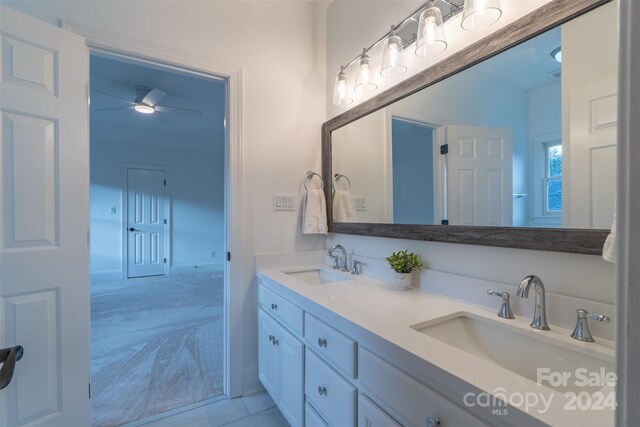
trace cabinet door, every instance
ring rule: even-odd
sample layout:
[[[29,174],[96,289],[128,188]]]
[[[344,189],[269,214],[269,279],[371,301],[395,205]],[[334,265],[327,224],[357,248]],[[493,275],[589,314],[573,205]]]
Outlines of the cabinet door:
[[[274,401],[278,402],[280,392],[279,388],[280,366],[279,368],[278,347],[274,344],[275,339],[277,323],[261,310],[259,310],[259,328],[258,332],[259,356],[259,378],[263,385]]]
[[[291,426],[299,426],[303,425],[304,415],[304,391],[303,387],[304,351],[304,344],[296,338],[282,326],[278,325],[276,329],[276,340],[279,356],[280,370],[280,398],[278,402],[278,407]]]
[[[358,427],[402,427],[395,420],[364,395],[359,393],[358,404]]]

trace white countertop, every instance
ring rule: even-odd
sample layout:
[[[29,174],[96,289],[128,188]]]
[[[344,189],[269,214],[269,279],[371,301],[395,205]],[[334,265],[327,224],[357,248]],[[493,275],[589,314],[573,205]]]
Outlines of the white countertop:
[[[542,394],[552,401],[547,412],[541,413],[534,410],[527,412],[544,423],[556,426],[614,425],[614,412],[608,409],[600,410],[565,410],[564,406],[568,401],[564,394],[523,377],[495,364],[414,330],[412,326],[461,312],[493,321],[503,322],[525,334],[533,334],[539,339],[552,342],[557,345],[613,362],[614,350],[609,343],[581,343],[569,337],[571,331],[552,326],[550,331],[536,331],[529,326],[531,319],[519,317],[513,320],[500,319],[496,315],[499,304],[494,311],[468,303],[416,290],[401,291],[390,284],[374,278],[345,274],[345,281],[325,284],[312,285],[290,276],[286,272],[315,268],[328,268],[323,265],[260,269],[257,273],[258,277],[276,289],[281,286],[331,311],[345,319],[482,390],[493,394],[497,390],[506,391],[507,395],[531,393]],[[511,402],[517,409],[525,410],[525,403]],[[613,388],[607,386],[600,391],[606,395],[613,392]]]

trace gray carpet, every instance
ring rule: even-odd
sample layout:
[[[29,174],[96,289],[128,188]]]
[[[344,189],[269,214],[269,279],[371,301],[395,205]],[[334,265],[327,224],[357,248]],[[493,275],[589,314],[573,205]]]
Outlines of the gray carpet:
[[[188,274],[110,281],[96,281],[91,284],[91,300],[92,352],[91,365],[92,417],[94,426],[115,426],[209,398],[222,394],[224,349],[223,334],[223,272],[197,271]]]

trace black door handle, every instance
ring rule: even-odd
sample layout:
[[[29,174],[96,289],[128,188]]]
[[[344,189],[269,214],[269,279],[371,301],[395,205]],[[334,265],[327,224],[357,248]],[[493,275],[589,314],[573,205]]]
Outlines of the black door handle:
[[[132,227],[130,227],[129,230],[130,232],[137,231],[141,231],[139,230],[138,230]]]
[[[0,363],[4,363],[0,369],[0,391],[8,386],[12,379],[15,368],[15,363],[22,359],[24,351],[22,346],[18,345],[13,347],[2,349],[0,349]]]

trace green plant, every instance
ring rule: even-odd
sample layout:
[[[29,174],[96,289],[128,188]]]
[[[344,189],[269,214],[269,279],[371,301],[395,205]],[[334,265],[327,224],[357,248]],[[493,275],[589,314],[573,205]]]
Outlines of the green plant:
[[[402,251],[393,252],[390,256],[385,258],[388,262],[391,268],[398,273],[410,273],[416,269],[420,269],[423,265],[423,263],[418,255],[407,250]]]

